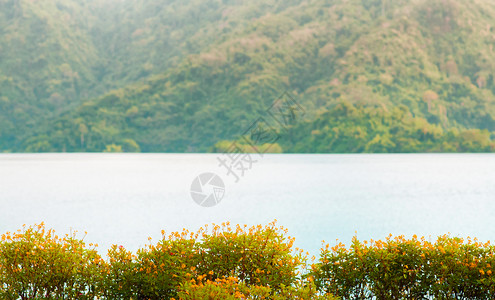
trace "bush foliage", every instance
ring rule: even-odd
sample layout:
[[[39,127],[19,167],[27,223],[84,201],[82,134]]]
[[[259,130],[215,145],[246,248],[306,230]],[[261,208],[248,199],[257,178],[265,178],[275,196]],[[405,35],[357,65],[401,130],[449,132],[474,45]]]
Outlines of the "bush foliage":
[[[108,250],[106,259],[102,258],[92,243],[88,245],[74,233],[58,237],[52,229],[46,229],[43,223],[3,234],[0,243],[0,299],[240,299],[338,299],[438,299],[490,299],[495,292],[495,248],[489,243],[480,243],[476,239],[441,236],[434,242],[414,236],[410,239],[389,236],[384,240],[360,242],[355,238],[349,248],[340,243],[332,247],[328,244],[322,248],[319,257],[309,261],[303,251],[293,247],[294,239],[287,235],[287,230],[273,222],[265,226],[232,226],[228,223],[204,227],[195,232],[185,230],[167,235],[163,231],[161,240],[133,253],[116,244]]]
[[[494,254],[495,248],[489,243],[481,243],[476,240],[445,236],[441,236],[434,242],[427,241],[424,237],[420,238],[414,236],[410,239],[400,236],[394,238],[390,236],[384,241],[361,242],[354,238],[352,245],[348,248],[341,244],[331,247],[327,245],[322,250],[318,263],[313,265],[312,275],[319,289],[335,294],[343,299],[425,299],[431,298],[438,299],[492,299],[495,293],[494,260]]]

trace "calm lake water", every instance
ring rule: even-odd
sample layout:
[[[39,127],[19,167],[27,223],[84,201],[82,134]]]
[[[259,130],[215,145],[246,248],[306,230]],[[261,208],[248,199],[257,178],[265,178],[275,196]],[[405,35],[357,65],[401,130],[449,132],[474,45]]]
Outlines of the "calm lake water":
[[[168,232],[185,228],[194,230],[206,224],[227,221],[244,224],[265,224],[276,219],[296,238],[296,245],[316,254],[323,239],[332,244],[337,240],[348,243],[355,234],[360,239],[383,239],[390,233],[395,234],[435,236],[448,233],[454,236],[475,236],[484,241],[494,239],[493,216],[495,212],[495,155],[483,154],[355,155],[267,155],[253,158],[257,160],[237,183],[218,163],[216,154],[1,154],[0,159],[0,233],[21,228],[23,224],[33,224],[43,221],[60,234],[75,230],[88,233],[84,241],[98,243],[102,252],[113,243],[134,250],[146,244],[149,236],[156,242],[162,229]],[[222,177],[226,187],[224,199],[215,207],[205,208],[195,204],[190,195],[191,183],[196,176],[205,172],[213,172]]]

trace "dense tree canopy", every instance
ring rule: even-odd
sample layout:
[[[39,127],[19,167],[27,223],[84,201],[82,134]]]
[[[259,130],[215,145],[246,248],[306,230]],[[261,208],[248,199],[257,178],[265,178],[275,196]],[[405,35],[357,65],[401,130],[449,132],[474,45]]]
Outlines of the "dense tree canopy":
[[[284,92],[289,92],[306,113],[287,128],[274,127],[278,138],[271,152],[473,152],[494,150],[495,110],[494,50],[495,4],[487,0],[422,0],[418,1],[352,0],[255,0],[107,1],[85,0],[0,0],[0,151],[84,151],[167,152],[222,151],[228,143],[221,141],[242,141],[243,133],[258,119],[265,116],[272,103]]]

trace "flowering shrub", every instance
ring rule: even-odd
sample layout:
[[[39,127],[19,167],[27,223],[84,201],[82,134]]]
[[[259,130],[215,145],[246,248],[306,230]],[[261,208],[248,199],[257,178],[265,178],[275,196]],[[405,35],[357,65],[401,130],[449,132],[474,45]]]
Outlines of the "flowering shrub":
[[[223,299],[227,300],[240,299],[260,299],[267,298],[270,294],[270,288],[265,286],[259,286],[255,285],[251,286],[247,286],[246,284],[240,283],[238,279],[234,277],[228,277],[222,279],[218,278],[214,280],[206,279],[203,275],[199,275],[197,281],[193,279],[190,281],[182,285],[180,293],[177,295],[177,299],[184,300],[209,299],[214,300],[219,300]]]
[[[356,238],[348,250],[342,243],[330,249],[329,245],[323,248],[318,263],[313,265],[312,275],[320,289],[346,299],[422,299],[432,297],[442,299],[492,299],[495,292],[494,263],[494,247],[488,243],[484,244],[469,239],[453,238],[446,236],[441,236],[433,243],[415,236],[411,239],[405,239],[402,235],[394,238],[390,236],[384,241],[359,242]]]
[[[25,228],[14,233],[8,232],[2,235],[0,246],[0,299],[93,299],[100,294],[99,286],[104,262],[94,248],[88,249],[82,240],[76,239],[75,235],[66,235],[62,237],[57,236],[53,230],[46,230],[43,224]]]
[[[136,299],[168,299],[176,295],[181,283],[191,277],[194,272],[197,259],[197,252],[196,247],[198,234],[184,230],[180,233],[177,232],[170,234],[167,239],[162,231],[163,239],[156,245],[150,245],[142,249],[138,250],[134,263],[134,274],[135,282],[133,288],[137,289],[135,295]]]
[[[237,225],[234,230],[228,222],[221,225],[215,225],[209,230],[208,226],[202,228],[196,232],[191,232],[185,229],[181,232],[174,232],[167,237],[162,231],[162,239],[155,245],[151,245],[139,250],[135,256],[121,248],[114,247],[109,252],[111,275],[107,278],[109,291],[108,295],[118,299],[127,299],[131,296],[141,299],[161,299],[168,297],[175,297],[182,283],[199,276],[208,276],[212,281],[221,278],[234,277],[244,284],[251,286],[257,285],[262,286],[280,287],[284,285],[290,286],[297,278],[297,270],[302,264],[304,259],[301,253],[295,253],[292,248],[294,239],[285,236],[286,230],[281,227],[277,227],[274,222],[266,226],[256,226],[250,227]]]
[[[301,252],[295,252],[292,248],[295,239],[286,236],[287,230],[281,227],[276,227],[275,221],[264,227],[260,225],[251,227],[237,225],[234,230],[229,223],[214,226],[211,233],[206,231],[201,232],[202,239],[198,246],[198,254],[197,273],[204,274],[212,270],[215,278],[234,277],[249,285],[268,285],[276,288],[282,285],[291,285],[297,278],[297,269],[304,263],[305,259]]]
[[[92,243],[87,247],[83,240],[71,234],[60,237],[40,224],[2,235],[0,245],[0,299],[122,299],[274,299],[335,299],[331,294],[346,299],[492,299],[495,292],[495,247],[487,243],[482,244],[475,240],[441,236],[434,243],[415,236],[410,239],[389,236],[385,241],[353,241],[348,249],[341,243],[333,247],[325,246],[316,262],[309,267],[306,256],[300,251],[292,249],[294,239],[287,236],[287,231],[273,222],[265,226],[232,226],[228,223],[202,228],[196,232],[185,230],[167,235],[162,231],[162,239],[133,253],[120,246],[113,246],[108,252],[107,260],[101,259]]]
[[[113,245],[108,251],[108,262],[105,266],[105,270],[104,271],[105,275],[101,282],[101,284],[105,292],[104,293],[107,299],[130,299],[137,294],[137,283],[138,283],[135,270],[137,266],[135,262],[136,256],[129,251],[125,250],[123,246],[119,246]]]
[[[214,300],[253,299],[291,300],[302,299],[329,300],[337,299],[329,294],[320,295],[315,285],[311,282],[304,282],[300,281],[292,286],[281,285],[279,289],[274,289],[268,286],[256,285],[248,285],[242,282],[237,278],[234,277],[218,278],[214,280],[204,279],[212,276],[198,276],[197,280],[193,279],[182,285],[181,290],[178,295],[178,299],[183,300],[209,299]]]

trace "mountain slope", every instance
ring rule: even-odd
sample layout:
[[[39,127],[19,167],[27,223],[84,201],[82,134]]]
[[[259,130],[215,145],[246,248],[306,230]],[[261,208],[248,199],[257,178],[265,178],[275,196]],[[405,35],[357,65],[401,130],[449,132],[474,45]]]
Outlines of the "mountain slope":
[[[88,26],[85,17],[83,3],[68,2],[1,0],[0,5],[0,25],[1,31],[0,50],[0,143],[4,149],[6,144],[14,143],[16,138],[32,128],[35,122],[51,112],[72,104],[78,97],[86,97],[98,95],[86,92],[90,89],[93,76],[91,69],[92,62],[97,59],[97,54],[92,42],[85,34]]]
[[[123,14],[120,25],[106,32],[116,32],[115,41],[102,44],[110,39],[109,33],[94,35],[101,53],[110,53],[99,78],[110,86],[116,82],[134,83],[87,102],[55,118],[44,122],[14,150],[21,151],[101,151],[121,148],[125,151],[208,151],[220,140],[236,140],[254,120],[258,118],[282,92],[289,91],[306,111],[305,118],[286,131],[279,131],[283,151],[317,152],[490,151],[494,149],[491,134],[495,129],[495,86],[493,73],[495,60],[493,50],[495,18],[495,4],[483,0],[343,1],[303,0],[256,2],[233,1],[182,2],[170,1],[165,5],[127,2],[137,14]],[[343,108],[356,112],[338,121],[335,114]],[[156,59],[160,49],[171,49],[163,63]],[[172,27],[177,35],[165,34],[167,40],[158,39],[160,33]],[[131,22],[133,16],[140,20],[151,13],[150,22]],[[176,16],[168,21],[162,18],[167,14]],[[352,140],[352,136],[359,136],[359,142]],[[112,57],[118,62],[114,67]]]
[[[145,3],[134,0],[119,1],[71,0],[46,0],[42,1],[20,0],[0,0],[0,29],[2,33],[0,44],[0,148],[5,151],[23,149],[19,142],[44,120],[51,119],[115,88],[121,88],[154,74],[162,73],[179,62],[190,52],[199,51],[200,47],[191,40],[191,36],[200,35],[204,38],[197,43],[208,44],[220,37],[210,28],[218,28],[222,13],[207,1],[149,1]]]

